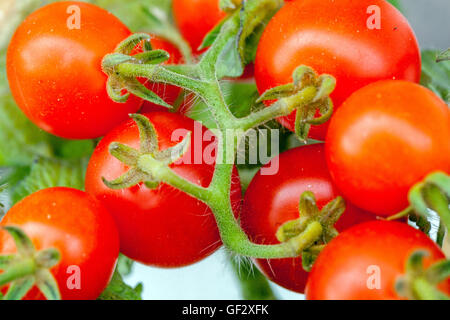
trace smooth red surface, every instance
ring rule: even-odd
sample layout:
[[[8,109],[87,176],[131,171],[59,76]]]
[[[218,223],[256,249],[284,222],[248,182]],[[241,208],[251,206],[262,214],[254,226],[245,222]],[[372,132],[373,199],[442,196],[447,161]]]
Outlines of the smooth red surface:
[[[405,264],[412,253],[417,250],[427,250],[431,256],[425,259],[425,268],[432,263],[445,259],[445,255],[431,239],[423,233],[403,223],[382,221],[375,221],[362,224],[347,230],[331,241],[318,257],[308,279],[306,294],[307,300],[397,300],[401,299],[396,293],[394,287],[396,280],[405,273]],[[380,289],[368,289],[369,278],[375,274],[370,267],[378,267],[380,278]],[[439,288],[449,295],[450,292],[450,279],[441,284]]]
[[[382,81],[370,85],[358,91],[349,98],[336,113],[331,122],[326,142],[328,166],[335,182],[347,199],[363,209],[385,216],[399,212],[408,206],[407,194],[410,188],[434,171],[439,170],[450,173],[450,113],[447,105],[431,91],[414,83],[399,81]]]
[[[68,1],[50,4],[34,12],[19,26],[10,43],[7,54],[7,72],[11,91],[18,105],[27,116],[31,120],[42,129],[52,134],[66,138],[83,139],[100,137],[126,119],[128,114],[138,111],[142,101],[132,95],[125,104],[115,103],[108,97],[106,90],[107,75],[102,72],[101,61],[106,54],[112,53],[117,45],[131,34],[127,27],[112,14],[94,5],[78,2]],[[73,15],[66,12],[71,4],[80,7],[80,29],[69,29],[66,21]]]
[[[146,264],[161,267],[179,267],[192,264],[208,256],[222,245],[215,220],[211,211],[206,205],[183,192],[165,184],[160,184],[157,189],[151,190],[141,184],[125,190],[112,190],[107,188],[102,181],[102,177],[112,181],[127,171],[127,167],[108,153],[108,146],[113,142],[119,142],[134,148],[139,148],[139,135],[137,125],[130,120],[109,133],[98,145],[90,161],[86,176],[86,190],[100,200],[112,213],[118,226],[121,240],[121,252],[133,259]],[[193,163],[195,154],[208,153],[212,145],[208,142],[201,143],[198,139],[198,132],[204,133],[208,130],[197,123],[197,133],[195,133],[194,121],[181,115],[165,112],[155,112],[146,114],[156,129],[159,139],[159,147],[164,150],[180,142],[182,138],[174,140],[171,136],[175,130],[180,129],[183,138],[188,131],[192,131],[191,145],[182,159],[184,163],[171,165],[175,172],[191,182],[206,187],[210,184],[214,169],[214,163],[208,164],[203,160],[200,164],[186,164],[187,160]],[[240,181],[236,170],[232,178],[231,202],[236,214],[239,214],[241,203],[241,194]]]
[[[202,43],[204,38],[226,15],[219,7],[219,0],[173,0],[172,6],[174,18],[177,25],[183,36],[188,42],[195,53],[201,53],[198,49]]]
[[[96,200],[85,192],[68,188],[57,187],[39,191],[25,198],[10,209],[1,222],[0,226],[11,225],[18,226],[29,236],[37,250],[52,248],[58,249],[61,255],[61,261],[51,270],[57,281],[63,300],[87,300],[96,299],[106,287],[113,273],[119,252],[119,238],[117,229],[109,212]],[[16,246],[11,236],[5,231],[0,231],[0,254],[16,253]],[[80,267],[79,272],[81,283],[81,289],[70,289],[66,283],[73,283],[70,277],[76,273],[69,270],[70,265]],[[44,299],[44,297],[36,287],[27,294],[26,299]]]
[[[327,73],[337,78],[337,87],[331,96],[337,108],[350,94],[370,83],[384,79],[398,79],[419,82],[421,72],[421,61],[419,47],[413,31],[407,21],[398,10],[384,0],[303,0],[289,2],[279,11],[269,23],[259,43],[255,65],[255,76],[260,93],[279,85],[292,82],[292,73],[300,64],[312,67],[320,74]],[[371,15],[367,13],[368,6],[377,5],[381,10],[381,29],[370,30],[367,26],[367,21]],[[310,133],[311,138],[324,140],[327,128],[327,124],[319,126],[313,126]],[[295,112],[289,116],[278,119],[284,126],[294,132]]]
[[[245,195],[243,209],[241,216],[241,224],[243,228],[253,241],[260,244],[275,244],[279,243],[275,236],[278,229],[285,222],[299,218],[298,204],[301,194],[306,191],[311,191],[315,194],[319,209],[340,194],[333,183],[327,169],[323,144],[295,148],[283,153],[271,162],[279,160],[279,172],[275,175],[261,175],[260,171],[252,181]],[[256,260],[258,266],[269,279],[286,288],[303,294],[308,274],[302,267],[301,258],[287,259]],[[376,217],[348,204],[346,211],[336,225],[338,230],[343,230],[355,224],[374,219]]]

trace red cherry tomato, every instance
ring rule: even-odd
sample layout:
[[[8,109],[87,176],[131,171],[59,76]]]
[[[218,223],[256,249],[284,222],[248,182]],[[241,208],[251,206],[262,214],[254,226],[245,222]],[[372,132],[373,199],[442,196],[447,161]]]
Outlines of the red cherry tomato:
[[[114,50],[117,45],[131,34],[127,27],[109,12],[90,4],[72,1],[66,1],[48,5],[34,12],[19,26],[10,43],[7,54],[7,74],[12,93],[18,105],[31,121],[47,132],[66,138],[82,139],[89,138],[96,138],[105,134],[114,127],[126,119],[128,114],[138,111],[142,100],[132,96],[123,104],[113,102],[108,96],[106,89],[107,76],[102,72],[101,63],[103,57]],[[80,22],[79,29],[76,22]]]
[[[164,100],[164,101],[170,105],[173,105],[181,93],[181,88],[175,86],[158,83],[154,83],[147,79],[142,79],[143,83],[145,84],[147,88],[151,90]],[[158,49],[163,50],[169,53],[170,57],[164,64],[167,65],[171,65],[180,64],[184,62],[183,56],[182,55],[178,48],[168,41],[157,36],[151,35],[150,43],[153,49],[156,50]],[[167,111],[167,108],[152,103],[145,100],[143,104],[140,112],[145,113],[155,111]],[[132,54],[142,52],[142,48],[143,42],[137,47]]]
[[[425,259],[425,267],[440,260],[445,259],[445,255],[432,240],[423,233],[403,223],[382,221],[375,221],[358,225],[345,231],[331,241],[318,257],[309,276],[306,291],[306,299],[311,300],[397,300],[402,299],[395,291],[395,283],[397,279],[405,274],[405,266],[408,259],[415,250],[427,250],[431,256]],[[450,295],[450,279],[440,285],[439,289]],[[379,275],[379,289],[370,287],[371,278]]]
[[[102,183],[102,177],[111,180],[116,179],[127,171],[127,167],[109,154],[108,147],[113,142],[119,142],[134,148],[139,148],[139,131],[133,120],[118,127],[107,135],[97,147],[90,161],[86,176],[86,190],[100,200],[112,213],[118,226],[121,240],[121,252],[133,259],[149,265],[164,267],[179,267],[195,263],[216,251],[221,245],[218,229],[212,212],[206,205],[183,192],[165,184],[161,184],[155,189],[150,189],[142,184],[125,190],[111,190]],[[212,179],[215,157],[209,163],[205,161],[196,161],[195,157],[209,152],[205,148],[211,148],[211,142],[202,143],[201,137],[208,131],[200,124],[179,114],[164,112],[154,112],[146,114],[154,126],[158,134],[160,148],[163,150],[179,143],[189,130],[193,133],[190,147],[182,159],[182,163],[171,165],[175,172],[191,182],[207,187]],[[236,170],[233,174],[233,181],[230,200],[237,216],[240,210],[241,192],[239,178]],[[181,130],[174,140],[172,136],[177,129]]]
[[[338,196],[339,192],[334,185],[328,172],[325,159],[323,144],[295,148],[283,153],[263,168],[269,168],[279,161],[279,169],[276,174],[268,175],[263,175],[261,170],[250,184],[245,195],[241,221],[242,226],[252,240],[260,244],[275,244],[279,243],[275,235],[279,227],[286,222],[299,218],[298,204],[301,194],[306,191],[312,191],[315,195],[319,209]],[[290,258],[288,259],[256,260],[257,265],[267,277],[276,283],[286,288],[300,293],[304,292],[308,273],[302,269],[302,258]],[[348,203],[346,211],[336,225],[338,230],[343,230],[355,224],[376,218],[375,216],[365,213]]]
[[[255,76],[258,88],[261,93],[273,87],[292,82],[292,72],[300,65],[310,66],[320,74],[325,73],[333,75],[337,80],[337,87],[331,96],[337,108],[351,93],[368,84],[382,79],[398,79],[419,82],[421,72],[421,61],[417,40],[408,22],[397,9],[384,0],[321,0],[288,1],[269,23],[259,43],[255,65]],[[368,28],[374,13],[367,13],[370,8],[380,9],[381,29]],[[313,126],[309,136],[315,139],[324,140],[327,128],[327,124],[320,126]],[[294,132],[295,112],[289,116],[278,119],[284,126]]]
[[[63,300],[96,299],[106,287],[113,273],[119,252],[119,238],[117,229],[109,212],[95,199],[84,192],[68,188],[57,187],[39,191],[25,198],[10,209],[1,222],[0,226],[11,225],[18,226],[29,236],[37,250],[52,248],[58,249],[61,255],[61,261],[50,270],[58,282],[59,289]],[[10,254],[16,252],[16,246],[11,236],[5,231],[0,231],[0,254]],[[45,299],[37,288],[33,288],[24,299]],[[72,276],[80,276],[80,288],[69,288],[67,284]],[[79,271],[71,271],[73,266],[77,267]]]
[[[363,209],[385,216],[399,212],[408,206],[407,194],[410,188],[430,173],[438,170],[450,172],[450,113],[447,105],[433,93],[425,88],[413,83],[401,81],[382,81],[370,85],[353,94],[336,113],[331,122],[326,142],[328,166],[335,182],[347,199]]]
[[[227,15],[220,9],[218,0],[174,0],[172,6],[173,14],[177,25],[181,33],[190,45],[195,53],[201,53],[198,49],[206,35]]]

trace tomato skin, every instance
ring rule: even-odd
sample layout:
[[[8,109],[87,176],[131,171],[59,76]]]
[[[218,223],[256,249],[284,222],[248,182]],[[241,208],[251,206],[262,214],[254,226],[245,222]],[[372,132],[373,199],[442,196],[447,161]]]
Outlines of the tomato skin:
[[[432,172],[439,170],[450,173],[450,113],[446,104],[429,90],[416,84],[402,81],[382,81],[370,85],[354,93],[335,114],[331,122],[326,142],[327,160],[330,171],[335,182],[347,199],[363,209],[385,216],[399,212],[408,206],[407,194],[410,188]]]
[[[45,131],[64,138],[83,139],[98,138],[126,119],[128,114],[136,112],[143,101],[132,95],[126,103],[115,103],[109,97],[106,90],[107,75],[102,72],[101,61],[106,54],[113,52],[117,44],[131,34],[127,27],[112,14],[96,6],[81,2],[67,1],[47,5],[31,14],[18,28],[9,45],[7,55],[7,73],[11,91],[18,105],[31,121]],[[79,6],[81,15],[81,28],[70,30],[67,26],[67,21],[71,15],[66,12],[70,5]]]
[[[275,175],[262,175],[260,171],[251,182],[244,198],[243,210],[241,214],[241,225],[252,240],[260,244],[275,244],[279,243],[275,236],[278,228],[285,222],[299,218],[298,204],[301,194],[306,191],[311,191],[315,194],[318,206],[321,208],[330,201],[337,197],[339,193],[332,181],[327,169],[323,144],[295,148],[283,153],[271,162],[279,160],[279,172]],[[301,258],[290,258],[288,259],[256,260],[257,265],[269,279],[286,288],[303,294],[308,274],[302,267]],[[355,224],[374,219],[376,217],[348,204],[346,211],[336,225],[338,230],[343,230]]]
[[[440,260],[445,259],[445,255],[431,239],[423,233],[403,223],[383,221],[372,221],[355,226],[343,232],[329,243],[319,256],[314,265],[309,277],[306,290],[306,299],[311,300],[401,300],[395,291],[394,287],[396,279],[405,274],[405,265],[407,260],[414,251],[425,249],[430,253],[430,257],[425,259],[424,263],[425,267]],[[380,268],[380,289],[369,289],[367,285],[370,276],[374,274],[369,269],[370,265]],[[450,279],[440,285],[439,289],[448,294],[450,293]]]
[[[149,35],[151,36],[150,42],[154,50],[160,49],[165,51],[169,53],[170,57],[163,65],[174,65],[183,63],[184,61],[183,57],[181,53],[178,48],[168,41],[162,38],[153,35]],[[151,90],[164,100],[164,101],[170,105],[173,105],[181,93],[182,89],[176,86],[158,83],[154,83],[144,78],[144,82],[147,88]],[[144,113],[155,111],[167,111],[167,108],[155,104],[148,101],[144,101],[141,108],[141,112]],[[136,53],[142,51],[142,44],[136,51]]]
[[[63,300],[92,300],[97,298],[106,287],[113,273],[119,252],[119,238],[117,229],[109,212],[96,200],[85,192],[69,188],[57,187],[39,191],[25,198],[10,209],[4,217],[0,224],[1,226],[12,225],[21,227],[32,241],[37,250],[52,248],[58,249],[61,255],[61,261],[51,270],[57,281]],[[16,252],[16,246],[10,235],[5,231],[0,231],[0,254],[10,254]],[[81,283],[80,289],[69,289],[67,284],[74,272],[69,272],[69,266],[78,266]],[[33,288],[27,295],[26,299],[37,300],[45,299],[37,288]]]
[[[337,87],[331,96],[336,108],[355,91],[370,83],[385,79],[395,79],[419,82],[421,71],[421,61],[419,47],[413,31],[407,21],[398,10],[384,0],[326,0],[320,1],[312,0],[290,1],[272,18],[264,32],[258,47],[255,65],[255,77],[260,94],[273,87],[292,82],[292,72],[300,65],[310,66],[320,74],[327,73],[337,78]],[[367,26],[367,21],[371,15],[366,13],[368,6],[377,5],[381,10],[381,29],[370,30]],[[310,133],[312,139],[325,140],[327,124],[319,126],[313,126]],[[278,119],[280,123],[292,131],[295,127],[295,111],[290,116]]]
[[[173,0],[172,9],[175,21],[182,35],[190,45],[194,53],[202,53],[198,49],[202,43],[204,38],[227,14],[219,8],[219,1],[213,0]]]
[[[126,166],[109,154],[108,147],[112,142],[120,142],[135,148],[139,148],[139,135],[137,127],[133,121],[128,121],[108,134],[97,147],[90,161],[86,176],[86,191],[97,198],[110,210],[118,225],[121,242],[121,252],[133,259],[148,265],[170,268],[190,265],[210,255],[220,247],[221,243],[215,219],[210,209],[204,204],[183,192],[165,184],[160,184],[157,189],[151,190],[141,184],[125,190],[110,190],[102,182],[101,177],[111,180],[118,177],[127,171]],[[194,126],[200,126],[203,134],[208,130],[196,122],[179,114],[164,112],[152,112],[145,115],[152,121],[159,138],[159,147],[164,150],[182,140],[172,141],[171,136],[175,130],[182,129],[185,137],[187,129],[193,132],[191,145],[182,159],[184,163],[171,165],[175,172],[191,182],[207,187],[211,181],[214,170],[214,164],[207,164],[203,160],[201,164],[188,164],[187,161],[194,163],[194,155],[204,151],[209,142],[201,146],[195,138]],[[231,202],[237,216],[240,210],[241,194],[239,177],[235,169],[232,179]]]

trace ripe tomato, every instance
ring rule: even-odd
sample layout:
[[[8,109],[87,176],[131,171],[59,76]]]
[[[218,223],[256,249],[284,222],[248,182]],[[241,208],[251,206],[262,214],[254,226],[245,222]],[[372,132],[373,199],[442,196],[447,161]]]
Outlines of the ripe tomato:
[[[260,244],[275,244],[279,243],[275,235],[279,227],[286,222],[299,218],[298,204],[301,194],[306,191],[312,191],[315,195],[319,209],[338,196],[339,192],[333,183],[327,169],[323,144],[319,144],[296,148],[283,153],[279,157],[275,158],[262,169],[268,168],[279,160],[279,171],[273,175],[263,175],[261,170],[252,181],[246,191],[241,219],[242,226],[252,240]],[[303,294],[308,274],[302,267],[302,259],[297,258],[264,260],[260,259],[256,260],[257,265],[268,278],[286,288]],[[366,213],[348,203],[346,211],[336,225],[339,231],[360,222],[375,219],[375,216]]]
[[[321,1],[311,0],[289,1],[274,17],[269,23],[259,43],[255,65],[255,75],[258,88],[261,93],[269,89],[292,81],[292,72],[300,65],[310,66],[320,74],[325,73],[333,75],[337,80],[337,87],[331,96],[337,108],[351,93],[368,84],[383,79],[399,79],[417,82],[420,80],[421,61],[417,40],[408,22],[397,9],[384,0],[325,0]],[[373,14],[366,13],[375,6],[380,9],[381,29],[368,29]],[[322,140],[326,137],[327,124],[313,127],[310,133],[311,138]],[[294,132],[295,112],[289,116],[278,119],[284,126]]]
[[[158,83],[154,83],[147,79],[144,79],[143,81],[147,88],[153,91],[159,96],[164,99],[164,101],[170,105],[173,105],[176,100],[181,93],[181,88],[175,86]],[[183,63],[183,57],[181,53],[178,48],[168,41],[157,36],[151,35],[150,43],[153,49],[160,49],[165,51],[169,53],[170,57],[164,64],[167,65],[179,64]],[[167,108],[152,103],[144,100],[141,110],[142,113],[145,113],[155,111],[167,111]],[[142,52],[142,48],[143,42],[137,47],[132,54]]]
[[[82,139],[89,138],[96,138],[105,134],[114,127],[126,119],[128,114],[138,111],[142,101],[136,97],[131,96],[125,104],[114,103],[108,96],[106,89],[107,76],[102,72],[101,65],[102,58],[113,51],[118,43],[128,37],[131,33],[125,25],[110,13],[96,6],[82,2],[66,1],[48,5],[31,14],[18,28],[12,39],[7,51],[7,71],[10,88],[19,107],[34,123],[47,132],[66,138]],[[76,22],[78,12],[80,25],[77,29]]]
[[[109,154],[108,147],[113,142],[119,142],[134,148],[139,148],[139,133],[134,121],[130,120],[109,133],[98,145],[90,161],[86,176],[86,190],[100,200],[112,213],[118,226],[121,240],[121,252],[133,259],[146,264],[162,267],[179,267],[192,264],[210,255],[220,247],[221,243],[215,219],[211,211],[206,205],[183,192],[165,184],[161,184],[155,189],[150,189],[142,184],[125,190],[110,190],[102,181],[102,177],[111,180],[118,178],[128,170],[126,166]],[[180,142],[188,131],[192,131],[191,145],[182,159],[182,163],[172,164],[171,166],[175,172],[190,181],[205,187],[209,185],[213,175],[215,156],[210,163],[203,161],[196,161],[196,157],[207,154],[210,142],[202,144],[202,138],[207,129],[190,119],[178,114],[163,112],[153,112],[145,115],[150,119],[158,134],[160,148],[164,150]],[[236,170],[233,175],[233,181],[231,193],[231,200],[237,216],[240,210],[241,192],[239,178]],[[181,130],[179,137],[174,130]]]
[[[181,33],[190,45],[194,52],[195,53],[201,53],[198,49],[202,43],[204,38],[227,14],[220,9],[218,0],[173,0],[172,9],[175,21]]]
[[[331,241],[321,253],[315,263],[309,277],[306,289],[306,299],[311,300],[397,300],[401,299],[395,291],[395,283],[398,278],[405,274],[405,264],[412,253],[417,250],[427,250],[431,256],[425,259],[425,267],[440,260],[445,259],[445,256],[435,243],[423,233],[403,223],[382,221],[374,221],[355,226],[345,231]],[[450,280],[441,284],[440,289],[450,294]],[[371,288],[370,284],[375,284],[370,280],[379,280],[379,288]]]
[[[401,81],[382,81],[370,85],[356,92],[345,102],[332,119],[326,142],[327,158],[329,168],[335,182],[347,199],[363,209],[385,216],[399,212],[408,206],[407,193],[412,186],[420,181],[429,173],[439,170],[450,172],[450,113],[447,105],[433,93],[425,88],[413,83]]]
[[[41,190],[25,198],[10,209],[2,220],[0,226],[13,225],[22,228],[32,241],[37,250],[52,248],[58,249],[61,255],[61,260],[51,271],[57,280],[62,300],[96,299],[106,287],[113,273],[119,252],[119,238],[117,229],[111,216],[99,202],[85,192],[69,188],[58,187]],[[16,246],[10,235],[5,231],[0,231],[0,254],[10,254],[16,252]],[[36,287],[27,294],[26,299],[43,299],[44,297]],[[80,277],[79,288],[71,288],[68,284],[77,284],[76,277]],[[75,265],[78,271],[72,269]]]

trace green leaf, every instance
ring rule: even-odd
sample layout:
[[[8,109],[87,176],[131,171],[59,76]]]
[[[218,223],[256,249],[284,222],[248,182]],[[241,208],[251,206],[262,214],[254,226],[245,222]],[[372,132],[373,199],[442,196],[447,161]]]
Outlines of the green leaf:
[[[450,60],[450,48],[445,51],[439,54],[436,61],[439,62],[446,61]]]
[[[104,291],[99,297],[98,300],[142,300],[142,290],[143,288],[141,283],[134,288],[130,286],[124,282],[122,277],[118,271],[116,270],[108,286]]]
[[[84,186],[84,175],[87,164],[87,159],[83,159],[75,161],[51,159],[47,158],[38,158],[31,167],[30,174],[12,189],[12,199],[14,203],[29,195],[30,194],[42,189],[59,186],[62,187],[68,187],[83,190]]]
[[[64,139],[54,136],[50,136],[49,139],[55,157],[68,160],[79,160],[83,158],[91,157],[90,156],[94,150],[95,146],[94,140],[68,140]]]
[[[52,156],[52,151],[48,139],[49,135],[43,132],[30,122],[15,104],[12,98],[8,95],[0,96],[0,165],[18,164],[23,165],[28,165],[35,156]]]
[[[201,50],[207,48],[213,44],[217,37],[220,33],[222,27],[226,19],[223,19],[220,23],[215,26],[204,38],[202,43],[198,49],[199,50]]]
[[[225,77],[238,77],[242,75],[244,70],[244,66],[239,51],[238,45],[238,41],[237,37],[231,37],[228,41],[224,49],[219,56],[216,66],[216,75],[219,80]]]
[[[450,102],[450,61],[443,61],[438,63],[436,60],[439,54],[439,51],[426,50],[422,52],[422,75],[421,84],[435,92],[437,94],[445,101],[449,104]]]
[[[393,5],[398,9],[401,11],[402,11],[402,7],[401,2],[400,0],[388,0],[388,2],[389,2]]]

